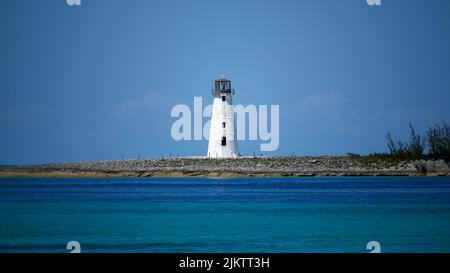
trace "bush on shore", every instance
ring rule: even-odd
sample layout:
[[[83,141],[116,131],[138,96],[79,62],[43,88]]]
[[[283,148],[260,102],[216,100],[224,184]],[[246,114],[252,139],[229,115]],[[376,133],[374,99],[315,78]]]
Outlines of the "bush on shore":
[[[427,141],[429,148],[429,155],[434,158],[440,159],[444,159],[446,162],[450,162],[450,128],[444,121],[441,127],[438,123],[433,127],[428,128],[427,133]]]
[[[376,154],[371,156],[380,158],[381,157],[389,157],[397,159],[407,160],[430,159],[442,159],[450,163],[450,128],[444,121],[442,125],[436,124],[433,127],[429,127],[426,134],[426,138],[417,133],[411,123],[409,124],[410,132],[409,141],[405,142],[400,140],[395,141],[389,132],[386,137],[389,150],[389,154]],[[424,152],[428,150],[428,154]]]

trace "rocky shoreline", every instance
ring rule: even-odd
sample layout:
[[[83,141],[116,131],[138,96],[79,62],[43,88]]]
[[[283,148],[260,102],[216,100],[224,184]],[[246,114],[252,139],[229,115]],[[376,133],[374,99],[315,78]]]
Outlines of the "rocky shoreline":
[[[402,161],[398,160],[373,158],[369,157],[335,156],[320,156],[314,157],[305,156],[301,157],[244,157],[236,159],[213,159],[197,157],[148,159],[107,161],[86,161],[62,163],[35,165],[9,166],[0,166],[0,177],[253,177],[329,176],[449,176],[450,170],[449,164],[441,160]]]

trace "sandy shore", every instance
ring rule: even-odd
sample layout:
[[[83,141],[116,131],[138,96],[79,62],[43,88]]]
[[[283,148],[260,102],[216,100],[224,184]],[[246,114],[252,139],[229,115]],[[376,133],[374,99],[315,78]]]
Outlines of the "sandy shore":
[[[367,157],[335,157],[321,156],[317,157],[250,157],[235,159],[182,158],[148,159],[108,161],[88,161],[35,165],[11,166],[0,166],[0,177],[266,177],[321,176],[449,176],[449,164],[441,160],[417,161],[404,161],[380,159]]]

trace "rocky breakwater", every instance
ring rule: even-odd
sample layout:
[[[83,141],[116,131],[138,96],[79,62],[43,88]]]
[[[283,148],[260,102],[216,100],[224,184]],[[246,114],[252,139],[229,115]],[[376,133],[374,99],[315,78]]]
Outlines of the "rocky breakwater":
[[[449,175],[449,164],[441,160],[435,160],[405,161],[389,159],[383,159],[368,157],[340,156],[342,157],[322,156],[313,157],[303,156],[301,157],[243,157],[235,159],[222,159],[194,158],[190,157],[107,161],[86,161],[37,165],[15,166],[5,166],[0,168],[0,176],[16,176],[95,177],[107,177],[111,176],[128,177],[212,177],[267,176],[394,176]]]

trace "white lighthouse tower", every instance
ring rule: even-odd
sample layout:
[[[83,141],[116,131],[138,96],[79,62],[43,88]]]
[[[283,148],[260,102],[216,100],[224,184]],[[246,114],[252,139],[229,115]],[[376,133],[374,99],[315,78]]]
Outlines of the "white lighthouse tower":
[[[234,110],[232,98],[234,94],[234,89],[231,89],[231,82],[222,76],[220,79],[216,80],[214,84],[213,96],[214,96],[210,128],[210,133],[208,149],[208,157],[213,158],[235,158],[239,156],[238,145],[236,139],[236,132],[234,118]]]

